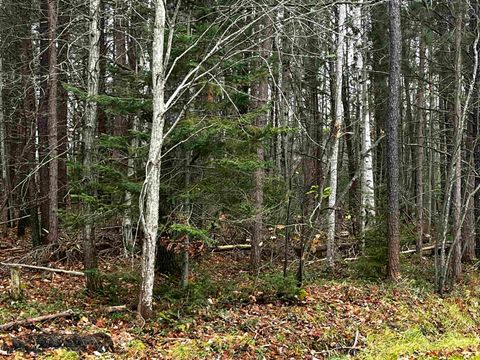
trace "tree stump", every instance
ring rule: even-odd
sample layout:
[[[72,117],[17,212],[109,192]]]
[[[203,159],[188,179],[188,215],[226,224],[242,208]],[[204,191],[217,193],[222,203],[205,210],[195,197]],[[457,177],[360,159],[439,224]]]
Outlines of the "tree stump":
[[[15,300],[19,300],[23,298],[23,293],[21,283],[21,268],[16,266],[11,266],[10,268],[11,282],[11,289],[10,293],[11,297]]]

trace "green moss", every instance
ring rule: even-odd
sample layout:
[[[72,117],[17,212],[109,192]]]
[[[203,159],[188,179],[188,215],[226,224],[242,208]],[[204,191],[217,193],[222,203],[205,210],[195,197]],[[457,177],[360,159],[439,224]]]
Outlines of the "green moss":
[[[410,355],[416,353],[422,353],[439,351],[444,350],[452,350],[466,348],[472,346],[480,345],[480,339],[475,336],[452,332],[446,333],[442,335],[434,336],[425,335],[420,327],[414,327],[404,332],[400,333],[387,329],[382,333],[376,334],[372,334],[367,337],[367,347],[365,351],[360,354],[358,358],[365,359],[396,359],[400,356]]]
[[[75,351],[71,351],[63,349],[58,349],[53,352],[53,353],[42,358],[40,359],[45,360],[78,360],[81,358],[80,357]]]

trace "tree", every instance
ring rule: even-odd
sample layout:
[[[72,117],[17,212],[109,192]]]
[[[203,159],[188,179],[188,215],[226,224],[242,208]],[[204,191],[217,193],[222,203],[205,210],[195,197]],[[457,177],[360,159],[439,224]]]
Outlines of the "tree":
[[[253,229],[251,260],[252,270],[258,271],[261,258],[261,250],[264,233],[263,215],[264,209],[264,192],[265,172],[264,168],[265,156],[265,143],[259,142],[257,149],[258,167],[255,171],[254,176],[254,207],[255,215]],[[268,102],[269,92],[268,78],[263,75],[253,85],[251,89],[251,94],[253,106],[253,110],[260,111],[255,120],[255,124],[259,132],[264,131],[268,121],[268,115],[265,108]],[[268,62],[272,48],[271,32],[272,28],[269,17],[265,16],[263,21],[259,25],[259,29],[257,34],[260,39],[256,53],[259,57],[258,65],[261,69],[264,62]]]
[[[338,34],[336,46],[335,75],[335,103],[334,120],[332,126],[332,152],[330,160],[330,192],[328,200],[329,211],[328,216],[327,243],[327,263],[330,268],[334,267],[335,245],[336,213],[338,172],[339,150],[340,137],[342,136],[342,125],[343,121],[342,102],[342,77],[344,57],[344,40],[346,29],[345,27],[346,7],[345,3],[338,5],[338,23],[337,28]]]
[[[56,0],[48,0],[48,27],[49,49],[49,81],[48,86],[49,90],[48,105],[49,156],[49,219],[49,228],[48,241],[51,243],[58,241],[58,218],[57,214],[58,204],[58,141],[57,133],[58,129],[57,104],[58,79],[57,58],[57,48],[56,37],[58,16],[57,9],[58,5]]]
[[[398,142],[398,128],[400,113],[400,90],[401,72],[400,68],[401,60],[401,35],[400,12],[400,0],[390,0],[389,5],[389,19],[390,25],[389,29],[390,47],[389,93],[388,105],[387,132],[387,186],[388,208],[387,223],[388,229],[387,276],[393,280],[397,280],[400,276],[400,265],[399,261],[400,243],[400,222],[399,199],[399,165]]]
[[[84,147],[83,161],[84,173],[84,177],[87,183],[87,189],[91,188],[88,183],[94,182],[95,177],[93,166],[95,147],[94,148],[97,115],[97,104],[95,98],[98,94],[99,86],[100,31],[99,27],[100,9],[100,0],[90,0],[89,8],[90,14],[90,27],[88,68],[87,95],[85,121],[83,133]],[[91,209],[88,199],[84,206],[86,215],[83,245],[84,249],[84,266],[87,274],[86,289],[92,292],[96,291],[99,285],[97,273],[97,260],[95,248],[94,217],[91,213]],[[95,196],[90,193],[89,196]]]
[[[145,234],[142,251],[142,281],[139,295],[138,312],[142,317],[147,318],[152,315],[153,306],[152,302],[155,261],[155,251],[157,238],[159,215],[159,201],[161,157],[164,138],[163,134],[165,123],[165,100],[164,43],[166,19],[166,10],[164,2],[157,0],[155,6],[155,16],[153,42],[152,69],[152,82],[153,112],[151,136],[143,193],[144,195],[140,197],[140,209],[145,209],[142,218]]]
[[[3,223],[7,224],[12,217],[9,213],[10,211],[10,190],[11,192],[10,182],[7,159],[8,159],[8,154],[7,150],[6,137],[5,115],[3,97],[4,82],[3,67],[3,57],[0,53],[0,153],[1,169],[3,193],[0,206],[2,206],[1,214],[0,218]],[[0,46],[4,48],[4,39],[0,38]],[[3,2],[0,0],[0,10],[3,10]]]
[[[423,179],[424,145],[424,110],[425,104],[424,87],[425,65],[425,41],[423,36],[421,34],[419,41],[420,41],[419,50],[419,58],[420,56],[419,64],[417,97],[417,154],[416,159],[417,163],[416,170],[416,187],[417,193],[416,195],[417,201],[416,205],[417,209],[417,227],[416,250],[420,257],[423,245],[424,223],[424,183]]]
[[[454,145],[452,159],[454,166],[453,193],[452,197],[453,219],[453,237],[452,270],[452,280],[458,280],[462,272],[462,265],[461,261],[462,255],[461,233],[462,225],[462,148],[463,129],[462,112],[461,98],[462,94],[462,38],[463,16],[462,5],[458,3],[459,8],[455,15],[456,16],[455,27],[455,64],[454,71],[455,87],[453,117],[452,121],[454,128]]]
[[[361,167],[361,214],[360,235],[362,239],[362,246],[365,246],[364,241],[365,231],[367,227],[375,218],[375,205],[374,182],[372,147],[370,118],[370,112],[368,100],[368,72],[367,67],[364,61],[364,51],[362,48],[366,40],[365,36],[362,37],[362,29],[366,23],[365,18],[362,23],[362,11],[360,6],[354,7],[353,24],[355,33],[356,57],[356,69],[359,79],[358,110],[358,116],[361,128],[361,150],[362,148]]]

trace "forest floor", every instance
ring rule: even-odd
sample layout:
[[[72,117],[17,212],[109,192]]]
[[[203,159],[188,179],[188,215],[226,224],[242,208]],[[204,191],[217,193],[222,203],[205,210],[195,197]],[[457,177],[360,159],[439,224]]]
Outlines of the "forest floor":
[[[437,296],[429,280],[433,265],[429,259],[421,262],[413,257],[405,257],[402,282],[394,284],[375,279],[363,279],[358,275],[362,267],[352,264],[340,266],[335,278],[328,278],[320,266],[310,265],[304,288],[297,289],[293,276],[283,280],[280,267],[269,265],[262,269],[262,275],[254,278],[248,274],[247,255],[240,252],[232,254],[207,254],[194,263],[190,288],[183,290],[177,287],[172,277],[159,276],[154,318],[145,323],[138,320],[134,311],[125,311],[106,314],[101,310],[109,305],[134,304],[136,275],[127,260],[107,259],[102,262],[101,271],[107,273],[103,293],[94,297],[87,296],[83,291],[84,280],[75,276],[26,270],[22,271],[24,300],[15,301],[9,296],[10,284],[8,269],[0,268],[0,325],[18,319],[72,310],[72,316],[0,332],[0,358],[5,359],[166,359],[321,359],[325,358],[338,359],[354,358],[363,359],[447,359],[480,358],[480,277],[472,271],[466,275],[463,283],[445,297]],[[89,350],[82,353],[64,349],[46,349],[30,352],[10,351],[16,338],[33,338],[40,333],[67,334],[71,335],[105,333],[111,336],[115,347],[108,352]],[[8,256],[8,249],[0,251],[0,262]],[[69,269],[80,269],[80,264],[70,264]],[[53,264],[61,269],[66,264]]]

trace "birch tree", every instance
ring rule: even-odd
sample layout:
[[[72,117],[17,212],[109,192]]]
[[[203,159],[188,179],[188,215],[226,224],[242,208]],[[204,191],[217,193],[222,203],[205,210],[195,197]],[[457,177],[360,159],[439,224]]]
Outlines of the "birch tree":
[[[342,70],[344,58],[344,42],[345,32],[346,4],[338,4],[338,11],[337,39],[336,48],[335,75],[335,103],[334,120],[332,128],[332,152],[330,162],[330,194],[328,200],[328,206],[329,210],[328,217],[327,240],[327,263],[330,268],[334,267],[335,244],[336,210],[335,210],[337,198],[338,165],[339,157],[339,144],[341,135],[343,119],[342,104]]]
[[[163,0],[157,0],[155,6],[155,15],[153,41],[152,68],[152,78],[153,114],[151,135],[148,159],[146,167],[146,177],[143,190],[144,195],[140,197],[140,209],[145,211],[142,217],[143,225],[145,232],[145,237],[142,250],[141,271],[142,281],[139,295],[138,312],[144,318],[151,317],[153,308],[152,302],[154,278],[155,254],[159,216],[159,201],[161,158],[162,148],[164,139],[163,135],[165,123],[165,83],[164,60],[164,43],[166,19],[166,9]]]
[[[359,80],[358,111],[361,135],[361,147],[363,156],[361,158],[361,221],[360,235],[364,247],[364,235],[367,225],[375,220],[375,203],[374,184],[372,146],[370,120],[370,112],[368,100],[368,71],[364,59],[364,48],[366,41],[366,35],[362,36],[362,32],[367,32],[364,30],[366,22],[365,17],[362,22],[362,12],[361,5],[364,1],[360,1],[358,5],[353,8],[353,24],[355,36],[356,54],[356,69]]]
[[[180,3],[177,3],[172,15],[167,16],[167,10],[163,1],[156,1],[155,6],[155,15],[153,41],[152,66],[152,82],[153,114],[151,134],[148,158],[145,170],[145,179],[140,196],[140,218],[144,229],[145,237],[142,248],[141,273],[142,278],[139,295],[138,314],[145,318],[152,316],[156,243],[158,231],[159,213],[159,197],[162,154],[162,148],[165,138],[173,131],[191,102],[197,97],[204,88],[199,82],[207,78],[213,78],[215,70],[219,68],[223,61],[243,52],[247,49],[252,50],[256,43],[249,46],[244,42],[237,40],[250,28],[255,28],[256,24],[275,11],[274,8],[265,10],[261,15],[249,21],[245,21],[250,17],[248,13],[242,11],[241,1],[234,8],[239,8],[239,13],[217,16],[216,21],[199,35],[197,40],[184,51],[170,60],[175,30],[175,25]],[[166,85],[178,63],[190,53],[208,33],[213,25],[220,26],[215,40],[211,41],[203,56],[194,67],[189,70],[173,87],[166,98]],[[165,115],[173,107],[179,104],[180,99],[188,93],[188,99],[165,132],[164,129],[166,124]],[[207,61],[222,51],[222,60],[206,66]],[[194,92],[188,91],[194,87]],[[168,24],[168,38],[166,30]]]

